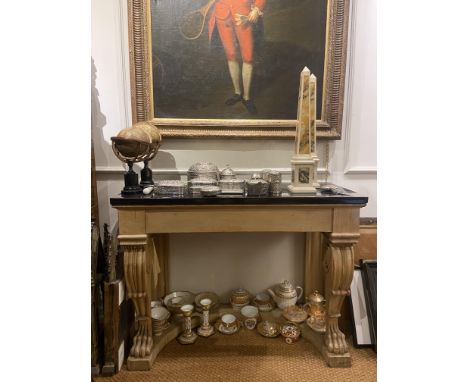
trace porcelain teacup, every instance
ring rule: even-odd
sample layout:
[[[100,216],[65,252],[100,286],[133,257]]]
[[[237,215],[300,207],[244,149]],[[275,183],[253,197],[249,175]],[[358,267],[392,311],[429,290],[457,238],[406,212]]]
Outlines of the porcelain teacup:
[[[235,326],[236,324],[237,319],[236,318],[233,314],[225,314],[221,317],[221,321],[223,325],[226,329],[229,329]]]
[[[256,306],[246,305],[248,306],[244,306],[241,310],[241,314],[243,319],[244,326],[248,329],[250,330],[254,329],[257,324],[259,312],[259,310]]]
[[[170,314],[168,310],[166,308],[157,306],[151,309],[151,314],[152,318],[158,321],[161,321],[167,319]]]
[[[269,294],[263,292],[256,295],[254,302],[256,304],[260,311],[268,311],[272,309],[273,307],[273,302]]]
[[[268,304],[271,302],[271,298],[267,293],[261,292],[263,293],[258,293],[255,298],[255,300],[257,303],[258,304]]]

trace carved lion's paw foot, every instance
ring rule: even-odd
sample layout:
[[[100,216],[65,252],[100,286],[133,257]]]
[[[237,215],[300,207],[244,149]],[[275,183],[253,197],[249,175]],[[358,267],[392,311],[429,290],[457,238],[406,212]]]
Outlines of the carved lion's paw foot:
[[[130,351],[130,355],[134,357],[139,358],[149,355],[151,351],[153,344],[153,339],[150,331],[143,326],[138,329],[137,333],[134,337],[133,345]]]
[[[151,351],[153,343],[153,340],[152,335],[150,330],[146,330],[143,336],[142,337],[142,345],[140,351],[141,357],[149,355]]]
[[[140,357],[140,352],[142,336],[142,328],[139,328],[136,334],[133,339],[133,344],[130,351],[130,355],[134,357]]]
[[[325,342],[327,347],[327,349],[330,353],[339,354],[343,354],[348,352],[348,346],[346,341],[345,336],[340,330],[336,324],[332,324],[327,331],[325,338]]]

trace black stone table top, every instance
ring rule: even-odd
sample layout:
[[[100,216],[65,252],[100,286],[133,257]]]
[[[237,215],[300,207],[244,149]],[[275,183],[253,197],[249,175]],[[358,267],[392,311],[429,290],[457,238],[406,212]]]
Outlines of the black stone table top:
[[[312,205],[342,204],[345,205],[366,205],[369,197],[360,195],[349,189],[338,187],[339,193],[320,192],[320,188],[317,194],[291,194],[285,189],[280,196],[250,196],[230,194],[225,194],[214,196],[196,196],[174,197],[140,194],[132,196],[118,196],[110,198],[110,202],[113,207],[126,206],[188,205],[289,205],[297,204]]]

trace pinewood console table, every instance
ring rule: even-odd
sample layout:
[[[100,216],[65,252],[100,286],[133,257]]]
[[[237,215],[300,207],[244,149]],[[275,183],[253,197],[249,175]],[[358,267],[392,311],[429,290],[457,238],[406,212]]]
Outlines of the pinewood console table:
[[[119,226],[119,241],[124,250],[124,268],[127,297],[133,300],[136,313],[136,333],[131,353],[127,361],[128,370],[149,370],[157,354],[167,343],[178,335],[181,330],[173,326],[164,336],[153,338],[150,307],[151,299],[167,295],[168,275],[167,258],[168,254],[167,235],[171,233],[222,232],[304,232],[306,236],[304,290],[306,296],[316,289],[323,293],[327,302],[327,332],[321,336],[313,332],[302,334],[318,347],[330,367],[350,367],[351,361],[345,337],[338,327],[338,320],[344,298],[348,294],[353,275],[353,248],[359,237],[359,210],[367,204],[368,198],[347,190],[345,195],[307,195],[295,196],[285,193],[279,197],[260,197],[226,196],[190,198],[163,198],[143,196],[110,198],[111,205],[118,210]],[[159,276],[153,273],[154,252],[156,251],[160,269]],[[153,278],[157,276],[157,286],[153,286]]]

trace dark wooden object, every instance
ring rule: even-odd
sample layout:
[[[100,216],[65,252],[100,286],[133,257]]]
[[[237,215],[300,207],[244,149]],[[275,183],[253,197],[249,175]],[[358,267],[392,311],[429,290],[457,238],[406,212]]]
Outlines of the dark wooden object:
[[[112,282],[104,282],[104,334],[105,356],[105,362],[102,371],[103,375],[113,375],[116,371],[116,367],[118,364],[118,355],[119,343],[118,339],[119,309],[119,281]]]
[[[98,205],[97,184],[96,177],[95,162],[94,147],[92,139],[91,141],[91,221],[95,223],[98,228],[99,226],[99,212]]]
[[[91,303],[91,370],[92,375],[98,375],[100,371],[99,358],[99,331],[98,329],[99,325],[97,299],[97,263],[98,257],[99,235],[98,227],[92,222],[91,231]]]
[[[125,292],[124,284],[122,280],[116,280],[109,282],[104,282],[104,336],[105,360],[102,372],[102,376],[109,376],[113,375],[119,371],[130,347],[130,342],[133,332],[132,328],[133,322],[134,311],[130,300],[125,300],[124,296]]]

